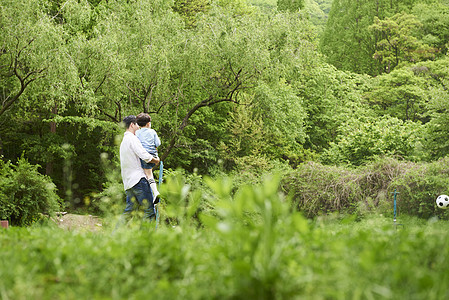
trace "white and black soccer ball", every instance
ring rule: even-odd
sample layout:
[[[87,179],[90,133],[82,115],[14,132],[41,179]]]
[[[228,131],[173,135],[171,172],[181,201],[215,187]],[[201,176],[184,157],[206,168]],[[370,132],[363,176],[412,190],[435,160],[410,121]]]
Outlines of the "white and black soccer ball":
[[[447,209],[449,206],[449,196],[445,195],[441,195],[437,197],[436,202],[437,206],[442,209]]]

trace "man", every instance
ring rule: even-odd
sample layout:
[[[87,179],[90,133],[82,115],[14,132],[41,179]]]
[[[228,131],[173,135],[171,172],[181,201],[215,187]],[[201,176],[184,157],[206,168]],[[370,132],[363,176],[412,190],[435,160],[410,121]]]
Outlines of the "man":
[[[141,159],[149,163],[159,163],[159,158],[154,157],[145,150],[135,133],[139,128],[137,124],[136,116],[131,115],[124,118],[123,121],[126,127],[123,139],[120,146],[120,153],[121,173],[125,191],[126,193],[126,206],[122,217],[122,221],[128,218],[129,214],[135,209],[135,205],[144,206],[144,219],[151,220],[155,218],[153,199],[150,186],[146,178],[144,170],[142,169],[140,159]]]

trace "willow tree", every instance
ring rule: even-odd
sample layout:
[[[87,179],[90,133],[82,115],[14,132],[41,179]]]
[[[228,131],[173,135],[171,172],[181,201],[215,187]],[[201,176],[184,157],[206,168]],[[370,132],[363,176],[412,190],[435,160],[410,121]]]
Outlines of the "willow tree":
[[[171,124],[165,123],[165,130],[170,138],[164,155],[168,155],[182,136],[184,146],[189,144],[195,146],[199,139],[206,140],[212,150],[222,132],[219,123],[225,121],[227,113],[232,105],[241,103],[240,94],[254,87],[263,70],[269,66],[268,54],[262,30],[258,25],[253,23],[254,19],[248,17],[232,18],[221,9],[217,9],[214,16],[207,16],[198,22],[195,30],[187,32],[173,58],[171,78],[170,82],[174,97],[165,110],[165,120],[170,120]]]
[[[1,78],[0,85],[2,92],[0,96],[0,117],[20,99],[26,98],[25,93],[33,86],[35,97],[37,93],[50,95],[42,105],[49,107],[54,106],[56,100],[67,86],[72,83],[72,70],[66,55],[67,53],[64,43],[62,27],[57,25],[54,21],[55,16],[49,15],[41,1],[30,0],[24,1],[16,1],[2,0],[0,14],[0,74]]]
[[[2,0],[0,23],[2,27],[0,35],[2,48],[1,55],[2,81],[1,79],[3,112],[0,118],[2,124],[0,134],[4,141],[3,146],[5,158],[14,160],[24,152],[31,163],[44,166],[47,174],[51,176],[61,193],[65,191],[64,181],[73,176],[73,184],[78,185],[82,193],[86,190],[92,191],[92,186],[101,187],[103,173],[101,169],[100,156],[102,152],[115,153],[114,132],[117,128],[116,123],[107,123],[98,121],[106,119],[99,109],[107,100],[100,90],[104,84],[113,93],[111,81],[113,77],[117,51],[111,50],[111,39],[98,39],[93,30],[95,12],[88,1],[37,1],[29,0],[21,2]],[[109,104],[106,114],[113,110]]]
[[[22,151],[27,150],[24,141],[29,144],[40,144],[39,140],[45,140],[44,136],[55,131],[55,124],[44,123],[43,119],[47,118],[58,111],[65,108],[76,84],[76,71],[70,60],[64,38],[64,30],[56,21],[59,12],[53,12],[48,2],[35,0],[17,1],[2,0],[0,14],[0,78],[0,119],[2,123],[0,134],[5,139],[2,148],[7,150],[4,154],[13,160]],[[40,164],[47,165],[47,173],[51,173],[52,166],[51,161],[55,154],[49,144],[45,146],[40,145],[33,163],[37,160]],[[22,128],[27,133],[23,135],[18,134]]]

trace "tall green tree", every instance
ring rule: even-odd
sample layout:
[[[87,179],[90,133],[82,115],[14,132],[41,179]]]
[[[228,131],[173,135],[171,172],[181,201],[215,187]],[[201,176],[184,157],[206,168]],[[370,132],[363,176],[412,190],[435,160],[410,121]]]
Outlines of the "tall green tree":
[[[378,76],[372,80],[372,87],[364,93],[364,97],[368,100],[368,103],[379,116],[388,115],[404,120],[420,121],[426,124],[431,118],[429,112],[429,104],[433,101],[432,98],[436,91],[441,91],[447,88],[444,82],[447,78],[447,57],[438,60],[422,62],[400,68],[397,68],[390,73]]]
[[[394,1],[380,0],[376,1],[362,0],[355,1],[345,0],[334,0],[332,6],[323,36],[321,42],[321,51],[328,57],[328,61],[339,69],[374,75],[384,72],[384,68],[378,61],[373,59],[378,41],[377,37],[371,32],[369,28],[374,22],[374,16],[381,20],[401,12],[409,13],[420,0],[404,0]],[[440,0],[431,0],[430,3],[438,3]]]
[[[257,27],[261,35],[259,45],[264,45],[265,57],[262,53],[258,56],[259,60],[264,59],[265,68],[261,69],[261,74],[254,88],[244,90],[249,111],[242,109],[238,110],[238,115],[249,116],[254,120],[253,127],[249,126],[249,131],[262,135],[263,143],[257,137],[241,141],[245,144],[241,151],[246,157],[237,163],[251,165],[251,162],[267,163],[266,158],[288,161],[293,165],[305,160],[309,155],[308,151],[303,146],[307,137],[305,123],[307,117],[305,102],[298,91],[298,87],[303,83],[298,79],[309,77],[310,71],[319,66],[320,62],[316,49],[315,33],[307,20],[301,14],[285,12],[277,14],[268,18],[259,20],[261,28]],[[234,137],[226,135],[222,142],[232,145]],[[238,133],[239,138],[251,133]],[[231,131],[240,131],[234,128],[231,123]],[[228,159],[225,155],[224,159]]]
[[[329,62],[334,65],[339,69],[351,71],[358,73],[377,74],[380,67],[372,62],[372,53],[374,52],[373,41],[373,37],[367,29],[372,23],[373,16],[376,15],[376,8],[371,1],[364,1],[334,0],[330,11],[328,20],[320,44],[321,50],[327,57]],[[384,7],[384,1],[377,1],[380,5],[382,12]]]
[[[332,2],[331,0],[305,0],[304,9],[305,12],[308,16],[313,24],[316,26],[319,33],[323,33],[328,17]]]
[[[95,57],[99,58],[98,62],[81,60],[86,62],[85,75],[86,85],[97,86],[93,92],[97,100],[97,106],[102,113],[113,118],[126,114],[144,111],[153,114],[155,128],[160,132],[164,140],[161,150],[162,159],[166,158],[179,141],[183,144],[201,140],[199,135],[186,139],[186,133],[191,136],[197,127],[187,128],[192,121],[215,113],[226,114],[221,108],[209,110],[213,106],[238,102],[239,92],[250,87],[267,64],[266,60],[257,60],[266,56],[263,41],[260,36],[260,29],[250,32],[247,28],[255,27],[246,16],[235,18],[220,7],[214,7],[214,13],[198,21],[196,27],[185,30],[181,17],[173,12],[169,3],[144,0],[125,4],[119,1],[111,1],[99,6],[101,14],[93,31],[97,39],[78,39],[87,51],[93,46]],[[263,56],[253,56],[254,52],[261,52]],[[104,47],[96,46],[99,42],[104,43]],[[88,55],[80,53],[80,57]]]
[[[426,142],[425,147],[429,159],[437,159],[449,155],[449,141],[448,137],[449,131],[449,95],[447,88],[449,81],[447,78],[442,80],[444,86],[431,88],[430,93],[431,100],[429,102],[427,107],[430,120],[425,126],[426,130],[426,134],[425,138]]]
[[[79,203],[93,188],[99,190],[104,180],[100,156],[103,151],[112,157],[116,151],[114,141],[116,124],[97,121],[105,118],[98,109],[104,98],[99,89],[110,77],[111,65],[106,58],[114,59],[114,55],[101,55],[107,53],[109,43],[95,37],[92,29],[96,12],[87,1],[26,1],[6,6],[2,13],[7,17],[0,20],[15,22],[8,25],[2,33],[6,40],[12,38],[11,47],[6,49],[11,52],[1,58],[13,57],[16,52],[17,69],[16,76],[22,76],[22,70],[28,70],[30,82],[14,103],[8,108],[0,119],[2,124],[0,132],[2,138],[5,158],[13,160],[24,152],[31,163],[43,166],[46,174],[50,175],[57,185],[62,196],[66,196],[70,185],[78,188],[72,190],[74,200],[78,198]],[[11,82],[19,89],[18,80],[12,76],[9,81],[3,80],[0,84]],[[42,66],[42,72],[31,72],[38,66]],[[24,45],[21,52],[14,51],[20,44]],[[68,183],[70,177],[72,182]]]
[[[380,116],[385,115],[389,115],[403,120],[424,121],[426,111],[425,106],[428,98],[427,93],[427,84],[426,79],[416,75],[413,69],[409,67],[404,67],[395,70],[388,74],[384,74],[377,77],[373,80],[373,89],[365,94],[369,103]]]
[[[388,18],[381,20],[374,16],[374,24],[368,27],[379,35],[375,53],[374,58],[380,61],[386,72],[388,73],[398,65],[406,63],[415,63],[419,61],[434,58],[437,50],[425,44],[416,37],[417,31],[422,25],[416,17],[412,15],[404,13],[400,13]]]
[[[51,141],[55,141],[54,137],[47,136],[55,133],[55,123],[43,123],[43,119],[66,109],[77,83],[76,70],[70,59],[64,37],[64,28],[58,23],[60,11],[52,9],[52,3],[45,1],[31,0],[18,2],[5,0],[1,2],[1,10],[0,25],[2,29],[0,35],[1,52],[0,57],[1,94],[0,121],[3,125],[0,132],[0,147],[7,158],[14,159],[24,151],[23,142],[17,142],[20,137],[25,140],[32,139],[37,139]],[[50,175],[53,166],[51,162],[57,147],[51,147],[47,144],[41,152],[48,159],[38,162],[46,167],[46,173]],[[22,120],[18,127],[14,127],[14,119]],[[20,128],[28,128],[24,133],[19,133]]]

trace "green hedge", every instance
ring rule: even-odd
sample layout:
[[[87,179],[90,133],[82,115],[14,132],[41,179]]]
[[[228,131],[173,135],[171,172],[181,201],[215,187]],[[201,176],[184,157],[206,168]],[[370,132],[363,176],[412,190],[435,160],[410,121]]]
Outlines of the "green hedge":
[[[435,202],[439,194],[449,194],[449,157],[430,163],[416,163],[398,160],[391,158],[386,158],[358,168],[327,166],[318,163],[310,162],[302,165],[293,171],[284,176],[281,187],[284,191],[292,196],[295,207],[309,217],[313,217],[325,213],[336,212],[363,214],[372,212],[387,213],[393,213],[393,192],[397,191],[397,205],[398,213],[403,213],[424,218],[435,216],[443,218],[449,217],[447,211],[437,208]]]

